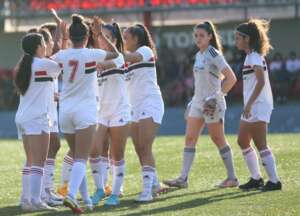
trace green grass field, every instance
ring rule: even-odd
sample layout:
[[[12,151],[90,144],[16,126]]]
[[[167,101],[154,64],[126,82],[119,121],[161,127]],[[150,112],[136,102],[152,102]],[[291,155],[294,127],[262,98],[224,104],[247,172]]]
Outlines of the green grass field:
[[[125,195],[121,200],[121,206],[114,208],[105,208],[102,202],[90,215],[128,215],[132,216],[141,215],[186,215],[227,216],[296,216],[300,215],[300,134],[291,134],[279,135],[269,135],[269,143],[272,148],[277,160],[279,176],[280,174],[283,184],[283,191],[263,193],[257,191],[247,192],[242,192],[237,189],[214,189],[214,184],[225,177],[225,171],[221,160],[215,147],[207,136],[201,137],[198,144],[196,159],[191,171],[190,180],[188,189],[176,190],[171,191],[158,197],[155,202],[143,205],[134,204],[134,200],[141,188],[141,180],[140,169],[135,152],[133,150],[131,142],[128,142],[126,157],[127,164],[124,188]],[[68,209],[61,207],[59,212],[52,212],[22,213],[18,206],[18,201],[21,188],[21,176],[20,171],[24,161],[24,156],[22,146],[20,142],[15,140],[0,140],[1,149],[0,154],[0,215],[6,216],[17,215],[72,215]],[[160,137],[156,140],[155,147],[155,152],[160,179],[177,176],[180,170],[181,164],[183,144],[183,136],[172,136],[170,137]],[[240,151],[235,141],[236,136],[229,136],[229,141],[233,147],[236,170],[240,181],[245,182],[249,176]],[[60,169],[63,156],[67,150],[66,143],[63,143],[62,148],[57,158],[56,181],[57,185],[60,177]],[[94,190],[89,170],[88,169],[90,192]]]

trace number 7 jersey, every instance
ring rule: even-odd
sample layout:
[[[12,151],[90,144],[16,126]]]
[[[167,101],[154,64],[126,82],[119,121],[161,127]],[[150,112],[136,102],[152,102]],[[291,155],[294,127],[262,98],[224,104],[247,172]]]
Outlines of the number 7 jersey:
[[[62,69],[62,75],[63,82],[62,87],[62,91],[60,95],[60,105],[65,109],[70,110],[81,105],[90,106],[97,106],[96,96],[97,94],[97,80],[96,67],[97,63],[104,61],[107,55],[105,51],[100,49],[94,49],[82,48],[78,49],[71,48],[60,51],[53,56],[52,55],[52,59],[59,63]]]

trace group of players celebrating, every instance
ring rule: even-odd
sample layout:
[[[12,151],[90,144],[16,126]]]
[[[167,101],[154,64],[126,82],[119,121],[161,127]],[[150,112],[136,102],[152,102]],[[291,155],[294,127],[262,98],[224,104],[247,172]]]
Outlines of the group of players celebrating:
[[[15,119],[19,136],[23,141],[26,159],[22,172],[22,192],[19,204],[23,210],[57,210],[53,206],[62,204],[78,214],[84,213],[77,199],[77,193],[80,192],[83,204],[86,209],[91,210],[105,198],[104,206],[117,206],[120,202],[125,174],[125,163],[124,156],[127,137],[131,136],[140,163],[143,182],[142,191],[137,198],[137,202],[151,202],[157,194],[164,190],[159,181],[152,146],[164,114],[164,105],[157,79],[155,63],[158,58],[155,45],[147,28],[141,24],[132,25],[121,31],[118,23],[104,23],[98,16],[91,19],[73,13],[71,24],[67,24],[52,11],[56,22],[45,24],[38,28],[31,29],[22,39],[22,47],[24,54],[16,69],[15,85],[20,95],[20,102]],[[196,55],[194,67],[195,89],[193,99],[188,105],[186,113],[187,124],[181,174],[178,178],[162,181],[166,186],[183,188],[188,186],[188,175],[194,159],[197,140],[205,125],[213,142],[216,144],[227,171],[227,178],[215,186],[222,188],[239,187],[244,190],[259,189],[266,191],[281,189],[281,184],[277,175],[275,160],[266,140],[267,130],[273,107],[273,100],[265,58],[271,47],[267,33],[269,27],[267,21],[255,19],[239,25],[235,32],[237,48],[247,54],[243,68],[244,96],[244,110],[241,118],[238,143],[242,151],[251,176],[247,183],[240,185],[234,169],[232,152],[224,132],[224,121],[226,106],[225,96],[235,84],[236,77],[222,54],[222,46],[214,24],[209,21],[199,23],[194,28],[194,38],[198,51]],[[53,179],[55,166],[55,159],[60,146],[59,131],[58,124],[70,149],[64,157],[61,174],[61,186],[55,192]],[[265,184],[262,178],[256,153],[250,144],[252,139],[259,152],[269,179]],[[90,198],[88,191],[86,169],[89,160],[96,190]],[[112,186],[107,186],[108,173],[112,173]],[[62,84],[59,88],[58,79],[61,75]]]

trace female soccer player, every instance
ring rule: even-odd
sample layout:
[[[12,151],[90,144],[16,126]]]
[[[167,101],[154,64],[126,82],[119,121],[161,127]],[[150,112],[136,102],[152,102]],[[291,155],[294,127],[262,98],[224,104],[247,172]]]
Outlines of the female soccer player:
[[[230,90],[236,82],[236,77],[222,54],[222,48],[219,35],[218,35],[214,25],[210,21],[206,21],[195,26],[194,33],[195,42],[199,50],[196,56],[194,66],[195,90],[192,101],[187,111],[187,125],[185,139],[185,146],[183,154],[183,162],[181,174],[178,178],[164,181],[165,184],[169,186],[183,188],[188,186],[188,175],[195,156],[195,148],[199,136],[206,124],[207,126],[210,137],[217,147],[222,158],[227,172],[227,178],[216,186],[221,187],[219,188],[235,187],[239,185],[234,169],[231,147],[226,139],[224,132],[224,121],[226,106],[225,96]]]
[[[246,184],[240,185],[240,188],[244,190],[262,188],[263,191],[280,190],[282,186],[277,174],[275,160],[271,150],[268,146],[266,138],[267,130],[267,125],[270,121],[271,114],[273,109],[273,98],[269,78],[266,62],[264,58],[272,47],[268,38],[269,23],[264,20],[253,19],[245,23],[241,24],[237,27],[235,36],[236,40],[236,45],[238,49],[244,51],[247,55],[244,63],[243,72],[243,86],[244,110],[241,117],[238,140],[238,143],[242,151],[251,176],[250,180]],[[268,175],[269,181],[265,185],[260,173],[257,156],[250,144],[252,139],[260,154],[264,167]]]
[[[161,124],[164,112],[164,105],[160,89],[157,83],[157,78],[155,65],[156,55],[156,51],[154,43],[149,32],[145,26],[138,24],[128,28],[124,33],[124,38],[126,49],[130,52],[124,54],[125,60],[129,64],[126,76],[128,83],[130,103],[132,107],[132,115],[131,134],[134,145],[142,167],[143,187],[143,191],[136,201],[145,202],[153,200],[152,192],[152,188],[158,189],[159,185],[155,165],[155,160],[152,151],[152,147],[159,125]]]
[[[70,208],[75,213],[83,213],[76,200],[77,193],[81,184],[87,185],[86,174],[86,162],[88,158],[91,147],[97,121],[97,105],[96,92],[97,84],[96,65],[100,62],[118,57],[117,49],[106,39],[101,30],[99,22],[95,18],[95,26],[94,33],[96,38],[100,38],[111,52],[107,52],[100,49],[91,49],[85,48],[88,41],[89,29],[83,21],[83,17],[76,14],[72,16],[72,23],[69,28],[69,34],[72,44],[72,48],[60,51],[51,57],[56,61],[59,62],[63,70],[63,88],[60,97],[60,105],[59,110],[60,114],[59,121],[62,130],[71,150],[74,161],[72,168],[69,187],[69,191],[67,196],[64,200],[64,205]],[[87,189],[82,195],[84,201],[87,205],[90,201]]]
[[[46,58],[45,59],[46,49],[45,42],[42,35],[37,33],[29,33],[22,40],[22,48],[24,52],[24,56],[18,66],[17,72],[15,80],[15,84],[20,94],[20,102],[15,119],[19,135],[22,136],[27,161],[23,171],[23,185],[21,203],[22,209],[27,210],[51,210],[53,209],[41,200],[41,192],[43,172],[44,163],[46,159],[48,151],[50,137],[49,134],[52,123],[49,117],[50,113],[49,106],[50,101],[54,99],[54,94],[52,81],[60,74],[60,66],[55,62]]]
[[[110,147],[110,153],[113,177],[112,190],[110,197],[106,200],[105,205],[119,205],[119,199],[120,189],[123,183],[125,170],[124,151],[129,129],[130,115],[130,108],[124,72],[124,59],[122,54],[119,54],[122,64],[120,64],[121,67],[117,68],[113,62],[109,61],[101,63],[100,71],[98,71],[99,101],[98,126],[93,147],[91,154],[90,162],[94,179],[97,189],[92,198],[93,204],[96,206],[105,195],[104,187],[108,172],[106,164],[108,160],[107,156],[108,154],[107,137],[109,136],[111,142]],[[117,48],[120,53],[124,53],[123,39],[121,31],[117,23],[105,24],[103,27],[103,33]]]

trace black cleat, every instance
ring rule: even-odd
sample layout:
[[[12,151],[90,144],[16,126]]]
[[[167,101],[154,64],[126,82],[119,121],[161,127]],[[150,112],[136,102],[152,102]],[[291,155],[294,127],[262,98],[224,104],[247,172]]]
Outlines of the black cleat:
[[[247,183],[246,183],[242,185],[239,186],[240,189],[248,191],[246,190],[252,190],[259,189],[263,187],[264,187],[264,182],[262,178],[258,179],[258,180],[251,178],[250,179]]]
[[[270,181],[268,181],[261,189],[261,191],[265,192],[269,191],[280,190],[282,189],[282,185],[280,181],[279,181],[276,183],[274,183]]]

